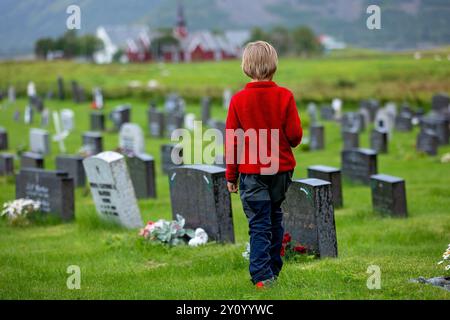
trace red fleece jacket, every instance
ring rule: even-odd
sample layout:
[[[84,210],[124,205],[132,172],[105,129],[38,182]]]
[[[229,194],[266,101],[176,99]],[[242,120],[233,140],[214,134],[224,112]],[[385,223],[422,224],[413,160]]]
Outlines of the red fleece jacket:
[[[226,162],[226,180],[232,182],[236,182],[240,173],[253,174],[262,174],[261,169],[278,165],[276,173],[290,171],[295,168],[296,162],[291,149],[299,145],[303,135],[301,124],[293,94],[287,89],[279,86],[273,81],[249,82],[244,89],[232,97],[230,104],[226,124],[227,133],[225,146]],[[274,140],[270,140],[272,129],[278,129],[279,142],[278,155],[272,152],[271,148]],[[256,134],[256,140],[252,138],[249,129],[254,129],[258,133],[260,129],[267,129],[267,136]],[[237,129],[242,129],[245,134],[245,139],[240,139],[233,132]]]

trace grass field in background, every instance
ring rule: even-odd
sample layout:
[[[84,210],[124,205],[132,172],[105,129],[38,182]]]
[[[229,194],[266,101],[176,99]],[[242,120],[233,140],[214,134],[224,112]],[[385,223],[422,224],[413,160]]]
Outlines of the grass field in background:
[[[353,50],[337,52],[325,57],[312,59],[282,58],[275,79],[280,85],[287,86],[300,98],[323,102],[339,97],[356,104],[360,99],[375,97],[381,100],[392,100],[400,102],[407,100],[428,106],[434,93],[439,92],[450,92],[450,60],[446,59],[450,52],[450,48],[443,48],[436,51],[424,52],[421,60],[415,60],[412,53],[391,54]],[[223,89],[228,87],[238,91],[248,80],[240,71],[240,60],[231,61],[182,64],[135,64],[123,65],[119,64],[103,65],[65,61],[44,62],[40,61],[28,62],[0,62],[0,88],[6,88],[11,84],[15,85],[20,93],[24,94],[28,82],[34,80],[39,94],[45,94],[50,90],[57,92],[56,78],[60,75],[66,80],[65,90],[70,94],[70,80],[76,80],[87,89],[87,94],[91,93],[92,88],[98,86],[102,87],[106,96],[112,98],[137,97],[146,98],[155,97],[160,98],[167,92],[176,91],[189,100],[198,100],[203,95],[209,95],[217,99],[221,98]],[[158,88],[150,90],[146,87],[150,80],[155,80],[158,84]],[[132,81],[137,87],[129,88]],[[435,61],[435,55],[440,57],[440,61]]]
[[[404,177],[406,181],[409,216],[406,220],[384,217],[372,211],[369,187],[344,182],[344,208],[335,211],[339,258],[287,263],[275,288],[262,292],[256,291],[249,281],[248,263],[241,255],[248,240],[247,225],[238,196],[232,195],[236,244],[223,245],[211,243],[199,248],[180,247],[170,248],[159,245],[146,245],[139,241],[137,231],[128,231],[100,222],[90,192],[83,189],[76,189],[76,220],[70,223],[37,225],[20,228],[9,227],[4,221],[0,221],[0,299],[269,299],[450,299],[450,293],[435,287],[407,282],[410,278],[440,276],[445,270],[436,264],[450,241],[450,188],[450,164],[439,163],[440,156],[450,151],[450,146],[440,147],[438,157],[418,155],[414,149],[417,128],[411,133],[395,133],[389,147],[389,154],[378,156],[379,172]],[[171,218],[168,178],[160,173],[160,145],[169,140],[146,137],[146,151],[155,157],[157,172],[157,187],[158,199],[138,201],[144,221]],[[339,124],[326,122],[326,150],[308,153],[296,148],[295,153],[298,163],[294,178],[305,178],[308,165],[322,164],[340,167],[341,142]],[[147,79],[149,74],[124,71],[123,66],[101,67],[61,63],[88,85],[103,81],[101,85],[119,85],[133,78]],[[66,140],[67,153],[75,153],[81,147],[81,134],[89,127],[89,104],[75,105],[70,101],[61,102],[54,100],[45,103],[52,110],[69,107],[75,110],[76,128]],[[12,153],[19,146],[27,147],[30,126],[12,121],[14,109],[19,107],[22,117],[26,100],[17,100],[15,106],[4,107],[0,112],[0,125],[7,128]],[[234,61],[221,64],[208,64],[168,66],[169,70],[181,68],[196,70],[204,76],[203,81],[217,85],[224,85],[232,79],[240,79],[238,70],[231,74],[225,72],[236,67]],[[146,121],[147,99],[134,99],[107,101],[106,112],[122,102],[130,102],[132,106],[132,120],[147,131]],[[67,275],[66,270],[69,265],[78,265],[81,269],[81,290],[68,290],[66,286]],[[369,265],[377,265],[381,268],[382,290],[369,290],[366,286]],[[15,198],[15,189],[13,179],[0,177],[0,204]],[[37,64],[29,76],[53,79],[58,63],[49,65],[47,72],[43,72],[43,65]],[[111,150],[118,146],[118,133],[106,132],[104,136],[104,148]],[[321,66],[320,61],[311,61],[309,67],[299,67],[302,80],[315,73],[314,69]],[[58,153],[57,143],[52,143],[52,155],[46,158],[46,169],[54,169],[54,158]],[[214,104],[212,118],[224,119],[226,112],[219,104]],[[430,61],[434,79],[441,79],[449,69],[432,68],[435,62]],[[359,78],[364,74],[364,62],[350,62]],[[285,68],[282,61],[280,76],[288,82],[294,71]],[[88,76],[107,69],[116,70],[107,77],[103,75],[93,79]],[[187,110],[200,117],[199,105],[189,104]],[[188,74],[183,82],[200,87],[199,83]],[[368,130],[361,137],[362,147],[368,147]],[[130,70],[138,70],[157,66],[133,66]],[[301,117],[308,123],[304,108],[300,108]],[[371,77],[375,82],[380,75],[373,70]],[[29,77],[18,72],[15,76],[24,80]],[[404,74],[419,72],[415,67]],[[38,115],[34,122],[37,127],[40,119]],[[449,87],[448,77],[442,84]],[[5,74],[5,68],[1,65],[0,72]],[[324,83],[331,80],[323,76]],[[339,70],[329,71],[339,75]],[[419,83],[421,79],[409,79]],[[296,61],[288,61],[292,66]],[[181,74],[176,79],[184,79]],[[341,70],[345,75],[345,66]]]

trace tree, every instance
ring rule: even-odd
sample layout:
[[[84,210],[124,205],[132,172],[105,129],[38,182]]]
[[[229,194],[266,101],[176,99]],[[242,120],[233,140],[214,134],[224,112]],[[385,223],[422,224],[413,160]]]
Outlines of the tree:
[[[150,47],[150,51],[157,57],[161,57],[163,53],[163,48],[172,46],[180,48],[179,47],[179,40],[173,36],[171,32],[169,31],[164,31],[166,32],[162,32],[160,36],[152,40]]]
[[[57,39],[56,44],[57,42],[57,47],[58,49],[63,51],[65,59],[66,58],[71,58],[76,56],[80,54],[80,49],[79,42],[77,38],[76,31],[74,30],[69,30],[61,37]]]
[[[50,51],[54,50],[55,44],[54,40],[50,38],[41,38],[43,39],[39,39],[35,44],[35,48],[34,51],[37,57],[38,57],[42,59],[46,59],[47,55]]]
[[[251,30],[251,34],[249,39],[248,42],[253,42],[262,40],[263,41],[270,41],[270,35],[267,33],[262,29],[258,27],[256,27]]]
[[[276,49],[279,55],[286,55],[290,50],[291,52],[292,45],[291,36],[289,30],[281,26],[277,26],[271,30],[269,37],[269,41]]]
[[[312,30],[308,27],[304,26],[300,26],[293,30],[292,34],[293,44],[294,49],[296,54],[309,56],[321,53],[323,49],[316,36]]]
[[[78,39],[78,46],[79,50],[78,55],[80,55],[84,56],[88,58],[92,58],[93,54],[97,51],[101,50],[103,47],[103,42],[95,36],[86,34]]]

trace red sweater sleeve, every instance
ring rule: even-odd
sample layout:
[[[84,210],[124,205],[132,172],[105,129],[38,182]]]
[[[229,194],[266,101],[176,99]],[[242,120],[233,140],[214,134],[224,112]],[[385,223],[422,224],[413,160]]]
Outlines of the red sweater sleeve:
[[[226,134],[225,141],[226,179],[230,182],[237,182],[239,174],[238,170],[237,151],[237,138],[232,134]],[[232,100],[229,107],[226,123],[226,129],[231,129],[235,130],[241,127],[234,108],[233,100]]]
[[[303,133],[301,122],[294,97],[291,94],[286,112],[285,127],[285,133],[291,147],[294,148],[298,146],[301,142]]]

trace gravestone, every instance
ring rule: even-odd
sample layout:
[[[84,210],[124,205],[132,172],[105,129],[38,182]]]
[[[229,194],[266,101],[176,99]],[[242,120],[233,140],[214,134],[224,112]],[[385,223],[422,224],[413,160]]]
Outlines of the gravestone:
[[[82,102],[81,91],[78,82],[73,80],[74,81],[71,81],[72,96],[73,102],[77,103],[81,103]]]
[[[380,131],[386,131],[388,134],[388,138],[391,139],[392,135],[392,131],[394,127],[396,114],[395,115],[386,109],[379,109],[376,115],[375,120],[375,129],[379,130]]]
[[[407,208],[405,184],[404,179],[382,174],[381,174],[371,176],[371,185],[372,201],[374,210],[383,213],[398,217],[407,217]]]
[[[65,221],[73,220],[75,211],[74,194],[74,183],[72,178],[70,178],[66,172],[27,168],[21,169],[19,173],[16,177],[16,199],[25,198],[40,202],[40,212],[55,214]]]
[[[34,113],[32,107],[29,105],[28,104],[25,108],[24,113],[24,120],[25,124],[29,124],[33,123],[33,117]]]
[[[83,163],[97,211],[101,218],[118,223],[123,226],[129,228],[141,228],[143,224],[138,206],[134,189],[129,175],[125,158],[120,154],[108,151],[85,159]]]
[[[318,165],[308,167],[308,178],[312,178],[327,181],[331,183],[331,187],[333,200],[333,204],[334,208],[339,208],[343,207],[342,185],[341,178],[341,173],[340,169],[335,168],[327,166]]]
[[[445,145],[449,144],[450,138],[449,121],[441,115],[434,113],[422,118],[420,122],[420,126],[422,130],[433,131],[437,135],[438,139],[440,145]]]
[[[13,154],[3,153],[4,154],[0,154],[0,176],[9,175],[13,175],[14,173],[14,156]]]
[[[102,109],[104,105],[104,101],[102,91],[100,88],[94,88],[93,91],[93,107],[97,109]]]
[[[32,103],[32,104],[39,113],[43,111],[44,109],[44,103],[42,98],[38,96],[36,96],[31,99]]]
[[[336,120],[340,120],[342,116],[342,112],[343,102],[342,100],[338,98],[334,98],[331,103],[331,106],[333,110],[334,114],[334,119]]]
[[[60,112],[61,126],[63,127],[61,128],[63,131],[67,131],[69,132],[73,130],[74,128],[74,114],[73,110],[69,109],[62,109]]]
[[[358,112],[362,117],[364,125],[363,124],[364,129],[365,127],[369,127],[372,122],[370,113],[367,109],[363,108],[358,111]]]
[[[331,121],[335,119],[335,114],[334,109],[330,106],[323,106],[320,108],[320,112],[321,118],[323,121]]]
[[[20,158],[21,168],[39,168],[43,169],[44,167],[44,158],[41,154],[37,153],[29,152],[25,152],[21,154]]]
[[[203,97],[201,103],[201,108],[202,122],[204,126],[208,123],[211,117],[211,101],[209,97]]]
[[[110,118],[114,125],[115,131],[119,131],[122,125],[130,122],[131,114],[131,106],[127,105],[123,105],[115,108],[110,114]]]
[[[145,154],[137,154],[131,157],[126,157],[126,161],[128,166],[130,176],[137,198],[139,199],[156,198],[156,178],[155,163],[154,158],[149,155]]]
[[[121,126],[119,137],[119,146],[122,152],[127,155],[134,155],[146,152],[145,151],[145,147],[144,136],[142,130],[139,125],[132,123],[126,123]]]
[[[450,97],[446,94],[444,93],[440,93],[435,95],[432,97],[432,110],[437,112],[440,113],[444,112],[449,110],[450,101]]]
[[[86,184],[86,177],[83,165],[83,157],[76,155],[60,155],[56,157],[56,169],[63,172],[67,172],[69,177],[74,179],[74,187],[84,187]]]
[[[105,130],[105,116],[102,112],[96,111],[90,113],[90,130],[92,131],[96,131],[100,132]]]
[[[41,121],[40,125],[43,129],[44,128],[48,127],[50,114],[49,109],[46,108],[42,111],[41,116]]]
[[[354,131],[358,133],[360,133],[364,131],[365,127],[363,115],[359,113],[355,112],[347,112],[343,114],[341,121],[341,130],[344,131]]]
[[[166,128],[168,138],[171,138],[172,132],[176,131],[175,130],[183,128],[184,119],[184,115],[180,113],[169,113],[171,114],[167,114],[165,118],[166,120],[165,128]]]
[[[312,125],[316,124],[318,119],[317,118],[317,108],[316,104],[311,102],[312,103],[308,103],[307,108],[307,112],[310,120],[310,124]]]
[[[5,128],[1,127],[0,128],[0,150],[7,150],[8,148],[8,134]]]
[[[30,81],[27,85],[27,96],[30,98],[35,97],[37,94],[36,88],[34,82]]]
[[[331,182],[317,179],[305,179],[303,180],[294,180],[290,186],[286,194],[286,199],[282,205],[282,209],[284,213],[284,224],[285,232],[289,233],[292,237],[293,242],[306,247],[308,251],[313,253],[321,257],[337,257],[338,252],[333,203]]]
[[[323,125],[319,125],[315,124],[317,125],[312,125],[310,128],[310,149],[313,150],[322,150],[325,148],[324,143],[325,145],[324,139],[325,141],[324,134],[324,130],[325,130]]]
[[[160,138],[164,137],[165,125],[165,115],[163,112],[159,111],[153,106],[151,106],[148,111],[148,122],[149,132],[152,137],[156,137]]]
[[[210,238],[222,243],[235,241],[232,215],[231,198],[226,186],[225,169],[216,166],[202,165],[191,165],[187,166],[174,167],[169,173],[170,195],[173,217],[180,215],[186,219],[186,228],[203,228],[207,233]]]
[[[417,135],[416,146],[416,150],[420,152],[423,152],[427,154],[432,156],[436,156],[438,152],[439,140],[439,139],[435,132],[431,130],[421,130],[419,134]]]
[[[58,98],[61,100],[63,100],[65,99],[64,82],[63,78],[60,75],[57,79],[58,94]]]
[[[370,100],[362,100],[360,103],[360,109],[364,109],[368,111],[369,117],[371,123],[375,121],[376,114],[379,108],[379,103],[378,101],[373,99],[368,99]]]
[[[35,153],[39,153],[45,155],[50,154],[50,139],[48,131],[41,129],[32,128],[30,131],[29,136],[30,150]]]
[[[101,153],[103,150],[103,139],[100,132],[85,132],[82,136],[82,143],[84,151],[89,155],[95,155]]]
[[[395,129],[398,131],[404,132],[408,132],[412,131],[413,128],[412,123],[412,116],[408,113],[400,113],[395,119]]]
[[[165,145],[161,145],[161,160],[162,170],[164,174],[167,174],[172,167],[182,165],[183,163],[183,149],[180,147],[173,144],[163,144]],[[175,162],[172,160],[174,158]]]
[[[15,103],[16,99],[16,94],[15,87],[11,85],[11,86],[8,87],[8,101],[11,103]]]
[[[193,131],[195,127],[195,114],[191,113],[187,114],[186,114],[184,118],[184,127],[188,130]]]
[[[352,149],[348,150],[344,150],[341,152],[342,168],[342,175],[352,181],[361,183],[369,185],[370,179],[371,176],[377,174],[377,156],[376,152],[370,149]]]
[[[346,150],[355,148],[359,148],[359,134],[358,132],[354,130],[355,131],[345,131],[342,133],[343,145],[343,150]]]
[[[388,153],[388,135],[386,131],[385,130],[381,131],[376,129],[371,130],[370,143],[370,148],[375,151],[379,154],[383,154]]]

